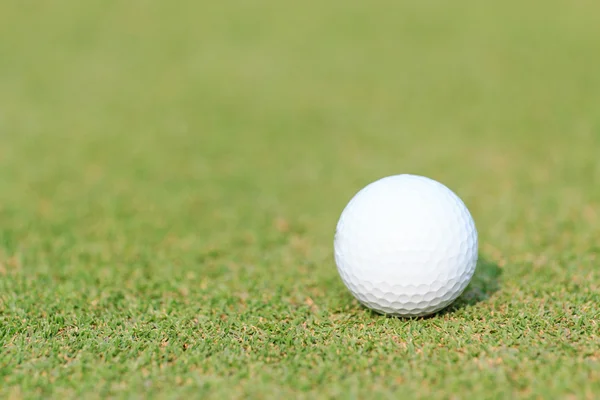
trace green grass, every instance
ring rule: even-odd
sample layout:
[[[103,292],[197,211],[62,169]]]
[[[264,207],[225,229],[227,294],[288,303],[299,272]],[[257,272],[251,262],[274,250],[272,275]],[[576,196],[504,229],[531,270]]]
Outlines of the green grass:
[[[450,398],[592,398],[600,392],[600,87],[600,8],[595,1],[548,1],[537,5],[514,1],[319,2],[85,1],[26,2],[9,0],[0,3],[0,398]],[[470,207],[480,234],[481,263],[469,289],[452,307],[431,318],[408,320],[379,316],[359,306],[339,280],[332,255],[333,232],[341,210],[357,189],[382,176],[405,172],[427,175],[450,186]]]

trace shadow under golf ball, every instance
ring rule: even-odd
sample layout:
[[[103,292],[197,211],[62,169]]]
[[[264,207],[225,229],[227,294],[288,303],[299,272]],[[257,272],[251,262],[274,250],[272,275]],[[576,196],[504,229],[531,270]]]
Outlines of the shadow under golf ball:
[[[417,317],[400,317],[392,315],[386,315],[391,318],[411,319],[426,318],[434,318],[437,316],[453,313],[463,308],[476,305],[487,300],[500,289],[500,278],[503,270],[497,264],[481,255],[478,260],[476,269],[471,281],[462,294],[451,304],[445,308],[435,313],[429,315]],[[383,315],[361,304],[360,307],[376,316]],[[354,301],[354,297],[348,293],[349,297]]]

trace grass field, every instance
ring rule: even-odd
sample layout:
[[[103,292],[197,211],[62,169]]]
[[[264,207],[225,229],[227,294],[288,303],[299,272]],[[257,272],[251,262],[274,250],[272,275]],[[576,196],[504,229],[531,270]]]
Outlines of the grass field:
[[[475,1],[351,2],[338,0],[293,2],[261,1],[85,1],[25,2],[10,0],[0,3],[0,398],[311,398],[596,398],[600,392],[600,72],[600,6],[594,1],[498,2]],[[429,176],[451,187],[468,204],[479,230],[481,260],[472,284],[454,306],[431,318],[408,320],[379,316],[358,305],[340,281],[332,256],[334,227],[345,204],[364,185],[383,176],[407,172]]]

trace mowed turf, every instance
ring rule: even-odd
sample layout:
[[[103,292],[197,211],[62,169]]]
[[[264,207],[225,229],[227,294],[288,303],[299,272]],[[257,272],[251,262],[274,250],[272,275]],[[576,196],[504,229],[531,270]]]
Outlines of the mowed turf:
[[[600,53],[599,5],[591,1],[548,1],[535,6],[516,1],[320,2],[85,1],[9,2],[0,4],[0,398],[275,398],[595,398],[600,392]],[[427,175],[451,187],[469,206],[479,230],[481,260],[472,284],[453,306],[432,318],[405,320],[377,315],[358,305],[339,280],[331,252],[335,224],[345,204],[364,184],[397,172]]]

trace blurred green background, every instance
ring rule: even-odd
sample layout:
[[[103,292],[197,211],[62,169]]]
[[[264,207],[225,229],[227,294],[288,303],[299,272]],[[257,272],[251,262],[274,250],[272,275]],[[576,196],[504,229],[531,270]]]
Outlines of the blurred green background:
[[[329,0],[292,3],[271,1],[177,2],[141,1],[10,1],[0,3],[0,395],[15,397],[297,397],[463,397],[584,397],[600,391],[598,251],[600,182],[600,5],[594,1],[498,2],[475,1],[363,2]],[[374,315],[356,304],[339,281],[331,253],[334,228],[342,208],[355,192],[374,179],[397,173],[420,173],[445,183],[464,199],[476,220],[485,267],[462,299],[446,313],[426,320],[403,321]]]

